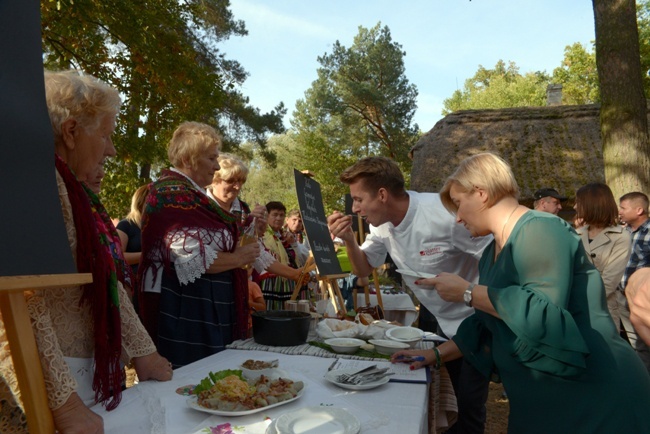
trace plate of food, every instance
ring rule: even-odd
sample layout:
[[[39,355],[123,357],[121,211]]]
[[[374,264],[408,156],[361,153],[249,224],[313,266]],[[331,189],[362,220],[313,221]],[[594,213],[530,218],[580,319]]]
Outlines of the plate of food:
[[[353,390],[364,390],[373,389],[389,382],[389,376],[384,376],[375,381],[359,384],[354,384],[342,382],[338,380],[341,375],[351,375],[359,371],[356,369],[350,369],[344,368],[342,369],[338,369],[327,372],[325,376],[326,380],[342,388]]]
[[[275,429],[276,433],[308,434],[357,434],[360,430],[360,423],[356,417],[346,410],[342,408],[332,407],[308,407],[281,415],[275,422]]]
[[[257,378],[246,380],[238,369],[231,371],[221,371],[208,377],[212,385],[208,387],[205,378],[198,387],[201,389],[186,401],[188,406],[196,410],[216,415],[233,417],[252,414],[292,402],[300,398],[304,391],[304,382],[283,378],[272,379],[263,375]]]

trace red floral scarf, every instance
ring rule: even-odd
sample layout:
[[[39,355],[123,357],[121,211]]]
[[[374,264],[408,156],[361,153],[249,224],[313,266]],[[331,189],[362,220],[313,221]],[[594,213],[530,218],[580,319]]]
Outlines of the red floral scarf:
[[[55,166],[63,180],[70,200],[77,239],[77,272],[82,273],[92,273],[93,282],[82,287],[83,291],[80,303],[88,303],[92,312],[94,331],[95,370],[93,380],[93,386],[96,401],[104,404],[109,411],[117,407],[121,399],[121,392],[124,375],[120,365],[121,345],[121,328],[117,280],[127,285],[131,280],[130,269],[124,260],[119,243],[119,237],[105,209],[96,195],[79,181],[67,165],[59,156],[55,154]]]
[[[237,245],[239,234],[238,225],[240,218],[222,209],[217,203],[195,187],[188,178],[171,170],[165,170],[158,181],[151,184],[142,223],[142,249],[143,255],[138,270],[141,293],[143,289],[144,277],[149,270],[155,279],[160,266],[168,273],[174,273],[170,246],[173,240],[168,239],[168,234],[175,233],[174,238],[185,238],[187,231],[199,229],[200,256],[205,257],[205,246],[215,242],[221,251],[233,252]],[[236,315],[233,340],[247,338],[248,312],[248,295],[246,271],[242,269],[232,269]],[[216,235],[224,230],[230,231],[233,238],[233,245],[228,249]]]

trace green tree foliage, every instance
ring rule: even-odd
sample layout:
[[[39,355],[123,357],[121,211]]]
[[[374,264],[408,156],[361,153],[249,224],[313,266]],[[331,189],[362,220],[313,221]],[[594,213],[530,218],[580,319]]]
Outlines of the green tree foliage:
[[[637,22],[639,37],[639,45],[641,65],[641,71],[643,79],[643,85],[646,98],[650,98],[650,0],[639,0],[637,3]]]
[[[544,105],[546,98],[546,87],[550,82],[550,77],[544,72],[527,73],[522,75],[514,62],[510,62],[506,65],[503,60],[499,60],[493,69],[487,69],[480,65],[474,76],[466,80],[462,90],[456,90],[450,98],[444,100],[443,114],[448,114],[454,111],[472,109],[485,109],[515,107],[536,106]]]
[[[312,148],[306,148],[301,145],[295,132],[291,131],[285,134],[275,135],[269,139],[267,150],[278,157],[273,163],[258,156],[259,150],[255,150],[248,155],[247,160],[250,171],[241,196],[249,204],[264,204],[273,200],[282,202],[288,209],[299,208],[294,179],[294,168],[300,171],[308,170],[315,174],[314,178],[320,185],[326,212],[330,212],[336,209],[343,209],[344,205],[343,199],[348,187],[338,181],[338,176],[342,170],[353,162],[338,153],[341,149],[337,147],[331,148],[324,141],[318,145],[323,147],[321,153],[311,154]],[[252,144],[245,144],[244,149],[253,149]]]
[[[589,52],[581,43],[576,43],[566,47],[562,65],[553,71],[553,83],[562,84],[562,103],[566,105],[574,105],[595,103],[600,101],[595,54],[593,46]]]
[[[548,83],[562,84],[562,104],[569,105],[600,103],[600,96],[594,44],[587,48],[579,42],[565,47],[564,56],[560,66],[554,69],[552,76],[549,81],[545,72],[521,75],[514,62],[509,62],[507,67],[501,59],[493,70],[487,70],[481,65],[474,76],[466,81],[463,90],[456,90],[450,98],[444,101],[443,115],[454,111],[470,109],[501,108],[524,106],[541,106],[546,104],[545,93]],[[650,98],[650,0],[638,0],[637,5],[637,22],[639,37],[641,68],[645,97]]]
[[[317,71],[318,77],[305,93],[305,98],[298,102],[291,123],[296,131],[296,139],[307,157],[305,161],[309,169],[316,173],[322,188],[324,200],[329,207],[340,206],[341,197],[338,176],[342,170],[363,156],[376,155],[388,156],[398,162],[405,173],[410,173],[410,162],[408,153],[419,137],[418,125],[412,125],[412,120],[416,107],[417,89],[406,79],[403,58],[405,54],[400,45],[392,40],[389,28],[378,24],[369,30],[361,26],[351,46],[347,48],[338,41],[333,45],[332,52],[317,58],[321,66]]]
[[[78,68],[99,77],[119,89],[123,97],[123,106],[114,140],[119,155],[107,167],[102,197],[111,215],[120,216],[127,212],[132,192],[142,183],[148,182],[157,169],[167,165],[166,145],[173,130],[181,121],[194,120],[214,125],[224,135],[224,150],[232,149],[246,139],[263,148],[267,134],[283,131],[282,116],[287,112],[281,102],[272,112],[261,114],[238,89],[248,75],[239,63],[228,59],[218,46],[219,42],[234,36],[246,36],[244,22],[234,20],[227,0],[190,0],[182,2],[171,0],[60,0],[41,2],[42,26],[45,68],[54,69]]]
[[[285,205],[288,211],[298,206],[294,180],[294,169],[302,170],[303,155],[291,132],[286,134],[274,135],[268,141],[266,150],[276,155],[276,160],[268,160],[261,157],[259,153],[251,143],[247,143],[243,148],[249,150],[248,160],[249,172],[246,183],[241,194],[242,199],[250,205],[261,204],[263,205],[270,201],[280,201]]]
[[[598,75],[596,64],[595,48],[592,44],[589,51],[581,43],[575,43],[565,48],[565,56],[560,67],[556,68],[553,73],[553,82],[563,84],[563,104],[586,104],[600,102]],[[645,97],[650,98],[650,0],[639,0],[636,6],[637,28],[638,26],[641,72]]]

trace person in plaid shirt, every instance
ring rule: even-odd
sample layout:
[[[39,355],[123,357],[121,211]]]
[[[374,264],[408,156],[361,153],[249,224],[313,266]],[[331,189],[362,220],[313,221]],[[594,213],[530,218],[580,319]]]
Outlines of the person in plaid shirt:
[[[619,304],[624,307],[621,311],[621,322],[630,343],[642,360],[650,373],[650,349],[642,339],[638,339],[637,334],[630,320],[630,314],[625,295],[625,289],[632,274],[638,269],[650,266],[650,221],[648,217],[649,200],[646,194],[639,192],[632,192],[621,196],[619,203],[619,216],[621,220],[632,235],[632,248],[629,260],[619,286],[620,292]]]

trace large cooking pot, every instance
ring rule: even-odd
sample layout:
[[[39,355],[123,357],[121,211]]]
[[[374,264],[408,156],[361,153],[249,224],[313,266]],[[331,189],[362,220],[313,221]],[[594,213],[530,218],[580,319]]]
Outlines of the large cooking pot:
[[[256,343],[271,346],[292,346],[304,344],[306,342],[310,327],[312,317],[310,313],[295,311],[261,311],[252,313],[253,338]]]

